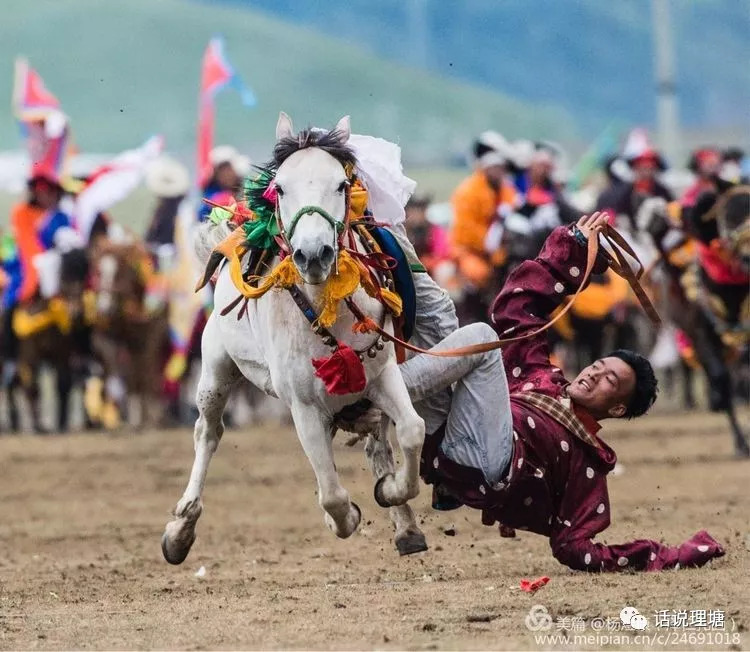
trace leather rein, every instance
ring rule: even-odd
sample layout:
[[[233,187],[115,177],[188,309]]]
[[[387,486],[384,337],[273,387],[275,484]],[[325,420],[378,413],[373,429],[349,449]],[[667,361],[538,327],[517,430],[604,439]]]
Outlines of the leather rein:
[[[655,326],[662,324],[659,315],[640,283],[644,268],[631,246],[627,242],[613,227],[606,225],[600,230],[591,230],[587,239],[588,246],[586,267],[581,284],[562,309],[544,325],[531,332],[513,337],[503,338],[496,341],[440,351],[429,350],[414,346],[391,334],[373,322],[368,322],[371,329],[376,332],[384,339],[392,342],[397,346],[419,354],[425,354],[437,357],[452,357],[467,356],[496,350],[510,343],[537,336],[550,328],[568,312],[589,280],[598,256],[601,253],[613,271],[627,280],[647,315]],[[350,298],[346,301],[350,309],[357,318],[364,321],[367,317]],[[626,257],[627,253],[639,266],[638,271],[634,273]],[[599,236],[612,248],[612,254],[600,247]]]

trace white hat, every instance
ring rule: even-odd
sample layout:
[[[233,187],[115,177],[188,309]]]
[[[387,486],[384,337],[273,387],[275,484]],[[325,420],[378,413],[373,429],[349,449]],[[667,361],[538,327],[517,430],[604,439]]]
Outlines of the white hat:
[[[239,153],[237,149],[229,145],[219,145],[212,149],[209,155],[209,161],[214,169],[222,164],[229,163],[234,171],[237,175],[243,177],[250,173],[251,165],[251,160],[246,156]]]
[[[490,149],[476,159],[477,164],[483,169],[497,165],[505,165],[510,157],[512,152],[511,148],[507,140],[498,132],[492,130],[488,130],[481,133],[477,139],[476,143]]]
[[[186,195],[190,188],[190,177],[187,168],[178,161],[168,156],[160,156],[149,165],[146,174],[146,185],[157,197],[172,198]]]

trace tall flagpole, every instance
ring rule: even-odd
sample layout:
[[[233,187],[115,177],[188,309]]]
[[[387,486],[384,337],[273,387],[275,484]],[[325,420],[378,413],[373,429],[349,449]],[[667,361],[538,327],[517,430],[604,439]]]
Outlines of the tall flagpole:
[[[674,164],[682,154],[679,138],[679,126],[678,105],[675,81],[675,67],[674,50],[669,0],[652,0],[652,12],[654,47],[655,54],[654,67],[657,95],[657,139],[659,146],[664,153]]]

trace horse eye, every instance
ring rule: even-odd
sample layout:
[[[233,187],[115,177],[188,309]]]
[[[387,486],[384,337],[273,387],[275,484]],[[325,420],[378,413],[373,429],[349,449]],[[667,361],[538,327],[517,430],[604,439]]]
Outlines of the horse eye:
[[[275,189],[278,196],[282,196],[284,195],[284,191],[283,190],[280,186],[276,185]]]
[[[347,181],[342,181],[339,185],[337,189],[338,194],[339,193],[343,193],[349,185]]]

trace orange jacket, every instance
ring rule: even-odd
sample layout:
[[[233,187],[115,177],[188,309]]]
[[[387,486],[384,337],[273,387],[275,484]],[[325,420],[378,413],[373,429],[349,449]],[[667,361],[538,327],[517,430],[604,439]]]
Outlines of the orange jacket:
[[[499,206],[505,202],[513,206],[516,199],[516,192],[513,187],[505,184],[497,191],[489,183],[485,175],[481,170],[477,170],[457,187],[452,196],[452,203],[454,211],[454,219],[450,235],[451,243],[458,254],[465,249],[478,253],[485,254],[484,247],[484,239]]]
[[[610,269],[606,269],[604,282],[600,283],[592,282],[587,288],[582,291],[571,309],[573,313],[582,318],[593,320],[600,320],[605,318],[618,304],[628,302],[630,298],[630,287],[627,281]]]
[[[23,280],[18,295],[19,302],[32,298],[38,287],[38,278],[36,270],[31,262],[35,255],[43,252],[44,250],[39,240],[37,231],[39,222],[46,212],[42,209],[27,203],[21,203],[14,206],[12,210],[10,222],[12,233],[15,239],[22,267]]]

